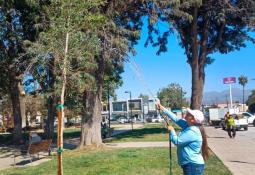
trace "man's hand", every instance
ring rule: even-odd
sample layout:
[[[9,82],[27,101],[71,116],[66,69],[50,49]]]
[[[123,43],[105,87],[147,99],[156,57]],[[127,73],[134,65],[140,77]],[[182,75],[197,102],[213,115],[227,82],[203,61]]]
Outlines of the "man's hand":
[[[174,127],[170,125],[168,127],[168,131],[170,132],[174,130]]]

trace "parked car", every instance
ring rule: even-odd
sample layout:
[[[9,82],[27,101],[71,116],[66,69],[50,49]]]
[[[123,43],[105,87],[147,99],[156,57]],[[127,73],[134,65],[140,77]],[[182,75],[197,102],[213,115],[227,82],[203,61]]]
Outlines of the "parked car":
[[[130,121],[128,119],[124,117],[120,117],[118,120],[119,123],[128,123]]]
[[[155,123],[165,122],[164,121],[164,119],[160,116],[155,117],[157,118],[152,118],[152,122]]]
[[[236,124],[236,129],[239,130],[242,128],[246,131],[248,130],[248,121],[247,117],[241,114],[231,114],[234,118],[235,126]],[[224,119],[223,119],[220,124],[220,125],[224,131],[226,128],[226,124]]]
[[[240,114],[242,114],[242,115],[248,118],[248,122],[249,124],[253,124],[255,127],[255,115],[252,114],[248,112],[244,112]]]

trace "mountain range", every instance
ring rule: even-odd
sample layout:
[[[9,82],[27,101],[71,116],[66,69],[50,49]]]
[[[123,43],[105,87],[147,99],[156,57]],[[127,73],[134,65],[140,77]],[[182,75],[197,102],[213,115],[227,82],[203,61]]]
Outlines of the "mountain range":
[[[230,99],[229,90],[224,90],[224,91],[217,92],[219,91],[214,91],[204,92],[203,97],[203,104],[207,105],[211,104],[226,103],[230,103]],[[241,89],[236,88],[232,88],[232,101],[233,103],[238,101],[238,102],[242,103],[243,99],[243,90]],[[244,97],[245,103],[248,98],[248,97],[252,92],[252,90],[245,90],[244,95]]]

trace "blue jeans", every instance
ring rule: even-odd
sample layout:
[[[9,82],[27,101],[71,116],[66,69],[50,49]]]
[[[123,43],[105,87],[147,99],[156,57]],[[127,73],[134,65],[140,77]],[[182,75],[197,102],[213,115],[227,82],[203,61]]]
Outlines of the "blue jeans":
[[[186,175],[203,175],[204,173],[205,165],[203,164],[199,164],[189,163],[181,166],[183,170],[183,174]]]

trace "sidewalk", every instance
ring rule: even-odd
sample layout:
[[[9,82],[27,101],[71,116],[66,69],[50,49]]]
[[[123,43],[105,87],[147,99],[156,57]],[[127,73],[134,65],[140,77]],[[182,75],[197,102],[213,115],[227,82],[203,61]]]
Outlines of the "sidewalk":
[[[238,133],[243,131],[238,131],[237,130],[237,135],[235,139],[231,139],[228,137],[226,132],[219,128],[217,129],[213,127],[205,127],[206,133],[208,137],[208,142],[209,146],[211,149],[221,160],[229,169],[234,175],[254,175],[255,173],[255,161],[254,157],[255,153],[255,141],[247,138],[241,137]]]
[[[0,170],[6,169],[7,168],[14,167],[14,157],[13,152],[17,151],[13,148],[9,147],[5,147],[1,146],[0,150],[4,150],[4,153],[0,154],[0,162],[1,160],[0,166]],[[33,156],[33,161],[34,162],[30,163],[30,160],[28,156],[20,156],[16,157],[16,163],[15,167],[35,166],[47,161],[52,160],[48,158],[44,158],[44,156],[47,156],[47,153],[45,154],[40,153],[40,159],[37,158],[37,154],[36,156]]]

